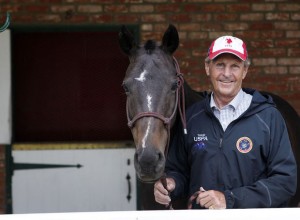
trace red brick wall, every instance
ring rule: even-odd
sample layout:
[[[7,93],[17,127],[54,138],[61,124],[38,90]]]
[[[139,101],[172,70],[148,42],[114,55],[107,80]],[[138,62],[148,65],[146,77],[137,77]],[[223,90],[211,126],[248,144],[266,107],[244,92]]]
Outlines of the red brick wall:
[[[102,25],[139,24],[141,29],[140,35],[142,40],[152,38],[159,40],[170,22],[176,25],[180,33],[180,48],[175,54],[180,64],[182,72],[185,73],[186,80],[197,90],[208,89],[208,85],[204,72],[203,60],[211,40],[221,35],[228,34],[240,37],[247,43],[252,65],[244,85],[262,90],[271,91],[285,98],[300,114],[300,2],[289,0],[245,0],[241,1],[235,0],[26,0],[0,0],[1,21],[4,22],[4,17],[6,10],[12,13],[12,25],[32,25],[36,24],[53,25],[70,25],[74,24],[89,25]]]
[[[140,36],[142,40],[150,38],[159,40],[170,22],[178,28],[180,35],[180,47],[175,54],[187,81],[196,90],[209,90],[208,82],[204,72],[204,59],[210,42],[218,36],[228,34],[240,37],[247,43],[252,65],[245,81],[244,86],[273,92],[283,97],[300,113],[300,2],[293,0],[245,0],[241,1],[235,0],[0,0],[0,7],[1,23],[4,23],[4,17],[6,10],[12,13],[12,25],[32,25],[36,24],[51,25],[71,25],[75,24],[86,25],[103,25],[140,24]],[[4,206],[0,204],[0,209]]]

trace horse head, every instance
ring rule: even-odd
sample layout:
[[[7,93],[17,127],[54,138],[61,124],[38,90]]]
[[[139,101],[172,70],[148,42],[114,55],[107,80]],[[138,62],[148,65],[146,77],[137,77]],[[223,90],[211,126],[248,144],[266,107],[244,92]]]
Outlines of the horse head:
[[[181,84],[180,77],[176,68],[176,62],[172,55],[178,47],[179,41],[178,32],[174,26],[170,25],[163,36],[161,45],[152,40],[148,40],[144,45],[138,45],[129,30],[124,25],[119,32],[119,43],[122,50],[129,58],[130,62],[122,85],[127,96],[127,106],[126,108],[129,128],[130,127],[136,148],[134,163],[138,178],[142,181],[147,182],[155,181],[161,177],[164,171],[165,161],[165,152],[167,149],[170,136],[170,128],[174,122],[176,113],[179,93],[178,88]]]

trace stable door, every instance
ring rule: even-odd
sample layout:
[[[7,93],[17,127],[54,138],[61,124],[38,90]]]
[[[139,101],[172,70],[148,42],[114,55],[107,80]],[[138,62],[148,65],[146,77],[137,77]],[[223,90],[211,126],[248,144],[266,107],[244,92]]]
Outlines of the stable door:
[[[84,212],[136,210],[136,180],[133,162],[134,148],[122,148],[120,149],[88,149],[54,150],[13,150],[13,155],[15,166],[12,182],[13,213],[34,213],[69,212]]]

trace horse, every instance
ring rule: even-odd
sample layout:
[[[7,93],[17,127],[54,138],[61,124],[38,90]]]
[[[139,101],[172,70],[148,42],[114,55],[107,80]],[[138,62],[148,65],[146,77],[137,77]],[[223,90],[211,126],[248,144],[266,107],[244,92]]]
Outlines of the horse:
[[[169,143],[172,138],[172,129],[179,123],[185,124],[185,110],[194,103],[203,99],[207,92],[196,92],[184,81],[177,62],[173,55],[179,44],[179,37],[176,27],[170,24],[164,34],[160,44],[152,40],[147,40],[144,44],[138,45],[131,32],[123,25],[119,32],[119,44],[121,49],[129,58],[129,64],[122,85],[126,94],[126,112],[128,121],[128,125],[131,130],[136,149],[134,157],[134,164],[139,181],[142,198],[141,201],[141,209],[162,209],[163,207],[155,203],[153,193],[153,183],[164,175],[164,169]],[[300,121],[297,112],[288,103],[278,96],[271,94],[284,117],[288,127],[294,152],[296,156],[297,161],[300,161],[299,149],[300,145],[300,140],[296,133],[299,131]],[[299,191],[296,195],[291,202],[291,206],[297,206],[300,199]],[[186,199],[175,204],[175,208],[183,209],[186,208]],[[298,181],[298,189],[300,189],[300,184]]]

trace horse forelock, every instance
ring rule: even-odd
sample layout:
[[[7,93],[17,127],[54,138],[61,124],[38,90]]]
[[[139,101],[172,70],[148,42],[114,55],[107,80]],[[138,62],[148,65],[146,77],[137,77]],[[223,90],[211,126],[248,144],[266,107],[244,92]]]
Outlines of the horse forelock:
[[[153,82],[154,87],[158,89],[158,91],[162,89],[157,87],[168,82],[170,75],[174,77],[171,80],[177,75],[174,73],[175,67],[173,61],[172,56],[161,49],[160,43],[153,40],[149,40],[139,46],[130,63],[130,67],[127,72],[127,77],[136,80],[134,81],[145,83],[147,79],[152,79],[149,82],[149,86]],[[156,91],[153,87],[151,90]]]
[[[155,50],[156,46],[156,42],[152,40],[148,40],[144,45],[144,48],[147,53],[150,54]]]

